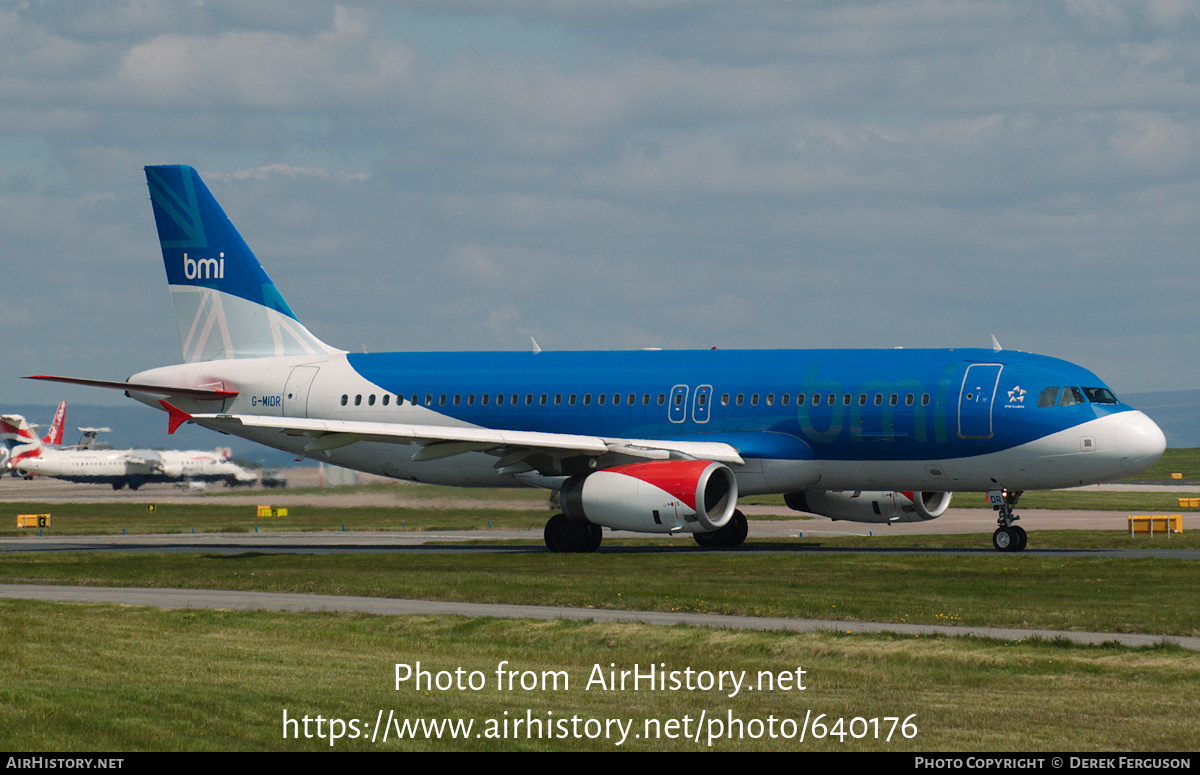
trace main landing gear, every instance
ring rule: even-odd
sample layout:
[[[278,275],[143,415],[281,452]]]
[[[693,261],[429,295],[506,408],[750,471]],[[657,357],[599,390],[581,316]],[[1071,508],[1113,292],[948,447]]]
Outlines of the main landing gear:
[[[596,551],[602,541],[602,529],[600,525],[570,519],[560,513],[551,517],[544,528],[544,540],[548,551],[556,553],[590,553]]]
[[[739,510],[735,510],[728,523],[717,530],[706,533],[694,533],[693,537],[697,544],[704,548],[735,548],[743,543],[748,533],[748,523],[743,513]]]
[[[560,513],[551,517],[546,524],[544,531],[544,539],[547,549],[554,553],[590,553],[597,550],[602,540],[602,527],[588,522],[571,519]],[[694,533],[693,538],[701,547],[723,549],[739,547],[748,535],[748,524],[744,514],[739,510],[735,510],[728,523],[718,530],[706,533]]]
[[[1021,552],[1027,547],[1027,533],[1020,527],[1012,524],[1020,518],[1014,514],[1013,510],[1022,493],[1002,490],[989,492],[988,497],[993,506],[1000,513],[997,522],[999,526],[993,534],[993,546],[997,551],[1008,552]]]

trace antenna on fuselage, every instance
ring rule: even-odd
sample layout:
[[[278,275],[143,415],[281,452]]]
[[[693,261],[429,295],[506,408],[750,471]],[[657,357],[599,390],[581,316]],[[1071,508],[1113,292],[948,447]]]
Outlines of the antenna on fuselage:
[[[531,341],[534,355],[542,352],[542,349],[536,341],[536,339],[532,336],[530,336]]]
[[[1001,346],[994,334],[990,334],[993,352],[998,352],[1002,350]]]

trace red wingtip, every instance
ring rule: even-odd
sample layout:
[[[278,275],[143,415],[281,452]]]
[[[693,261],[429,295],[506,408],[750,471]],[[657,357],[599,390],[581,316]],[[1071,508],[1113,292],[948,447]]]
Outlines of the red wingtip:
[[[159,399],[159,402],[168,413],[169,418],[168,427],[168,431],[169,435],[174,433],[179,426],[190,420],[192,416],[186,412],[176,407],[164,400]]]

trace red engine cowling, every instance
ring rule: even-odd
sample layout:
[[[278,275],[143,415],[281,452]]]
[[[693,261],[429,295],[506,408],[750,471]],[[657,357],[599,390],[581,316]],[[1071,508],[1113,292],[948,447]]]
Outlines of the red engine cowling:
[[[736,478],[728,467],[717,462],[688,460],[684,461],[656,461],[618,466],[569,479],[562,488],[560,501],[566,517],[616,529],[655,533],[686,532],[709,532],[724,526],[732,516],[738,494]]]
[[[870,523],[916,522],[933,519],[944,514],[950,504],[952,492],[841,491],[814,490],[810,491],[788,493],[784,499],[789,508],[840,520]]]

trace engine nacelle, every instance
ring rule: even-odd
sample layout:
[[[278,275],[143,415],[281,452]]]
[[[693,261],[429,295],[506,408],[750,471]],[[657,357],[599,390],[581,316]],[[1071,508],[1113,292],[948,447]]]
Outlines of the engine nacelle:
[[[951,492],[839,491],[812,490],[785,494],[785,501],[789,508],[838,520],[872,523],[917,522],[926,521],[941,516],[948,509],[952,496]]]
[[[654,533],[691,532],[709,532],[724,526],[732,517],[738,493],[736,478],[726,465],[709,461],[656,461],[619,466],[568,479],[561,491],[561,504],[565,515],[570,519],[584,521],[614,529]]]

